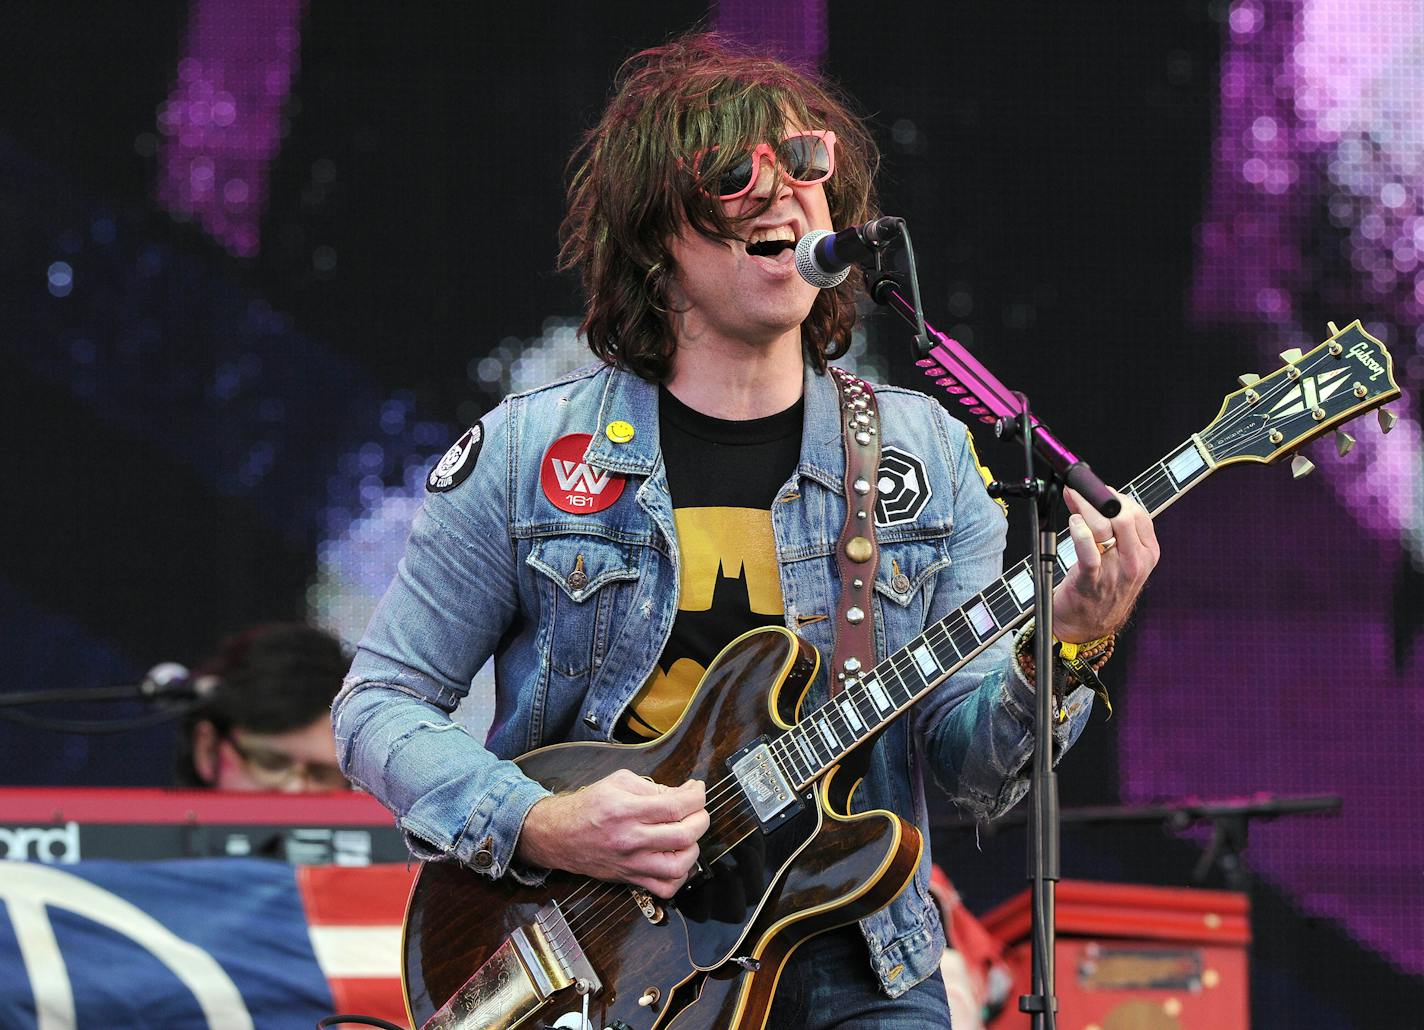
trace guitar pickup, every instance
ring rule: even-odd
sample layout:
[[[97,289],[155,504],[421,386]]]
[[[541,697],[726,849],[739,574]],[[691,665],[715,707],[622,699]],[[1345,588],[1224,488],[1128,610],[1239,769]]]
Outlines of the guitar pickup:
[[[776,760],[764,736],[730,757],[726,763],[750,803],[763,831],[768,833],[802,808],[796,793]]]

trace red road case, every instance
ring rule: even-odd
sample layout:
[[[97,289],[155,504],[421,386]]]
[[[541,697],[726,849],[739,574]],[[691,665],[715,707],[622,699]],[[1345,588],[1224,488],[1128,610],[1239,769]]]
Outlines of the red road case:
[[[1248,987],[1249,904],[1241,893],[1065,880],[1056,889],[1056,987],[1059,1030],[1244,1030],[1249,1026]],[[995,1030],[1017,1030],[1030,1026],[1029,1016],[1017,1010],[1017,997],[1031,992],[1030,894],[1026,890],[981,918],[987,929],[1004,941],[1016,982],[1009,1008],[992,1024]]]

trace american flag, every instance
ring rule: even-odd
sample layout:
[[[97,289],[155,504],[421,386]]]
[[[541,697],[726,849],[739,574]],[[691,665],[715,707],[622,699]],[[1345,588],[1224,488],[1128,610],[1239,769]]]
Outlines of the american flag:
[[[310,1030],[320,1017],[336,1012],[372,1014],[406,1026],[407,1020],[400,986],[401,924],[415,866],[298,866],[263,859],[225,858],[142,862],[91,861],[62,866],[25,862],[0,862],[0,1027],[49,1029],[150,1027],[225,1030]]]

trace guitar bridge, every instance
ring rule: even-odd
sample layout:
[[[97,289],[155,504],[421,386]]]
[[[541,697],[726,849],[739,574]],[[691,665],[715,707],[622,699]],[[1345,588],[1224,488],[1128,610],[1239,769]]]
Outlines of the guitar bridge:
[[[557,904],[552,902],[540,908],[533,922],[515,929],[474,974],[423,1026],[421,1030],[510,1030],[546,1004],[556,992],[572,987],[586,997],[602,990],[601,983]]]
[[[801,806],[795,791],[776,761],[764,737],[730,756],[726,764],[750,803],[763,831],[767,833],[801,810]]]

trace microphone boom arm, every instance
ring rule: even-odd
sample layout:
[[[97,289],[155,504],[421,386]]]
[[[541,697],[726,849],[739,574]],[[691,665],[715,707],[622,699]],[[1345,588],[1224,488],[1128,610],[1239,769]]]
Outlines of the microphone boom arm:
[[[1015,395],[959,343],[925,322],[916,309],[899,291],[895,282],[889,275],[881,273],[870,277],[866,287],[872,299],[895,312],[918,332],[923,325],[928,351],[916,363],[924,372],[983,422],[996,425],[996,429],[1002,436],[1006,426],[1012,431],[1023,412],[1023,406]],[[1109,519],[1121,511],[1121,503],[1090,467],[1070,451],[1037,418],[1030,414],[1034,450],[1062,480],[1084,497],[1095,509]]]

